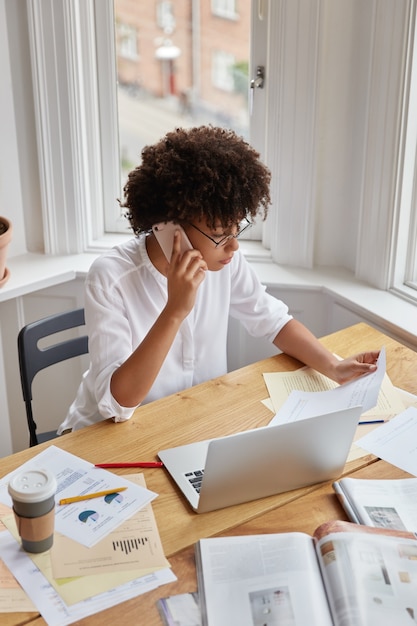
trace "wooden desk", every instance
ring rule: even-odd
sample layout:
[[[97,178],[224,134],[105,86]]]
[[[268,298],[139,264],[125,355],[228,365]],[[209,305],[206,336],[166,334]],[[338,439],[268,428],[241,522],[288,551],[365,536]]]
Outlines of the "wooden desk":
[[[322,485],[316,490],[283,505],[277,510],[269,511],[230,530],[219,534],[223,536],[286,532],[303,532],[311,535],[319,525],[329,520],[336,519],[349,521],[332,488],[332,483],[328,482]],[[178,580],[174,583],[169,584],[124,603],[123,608],[124,624],[142,624],[141,618],[146,614],[146,626],[162,626],[156,605],[159,599],[172,595],[197,591],[197,585],[194,552],[194,546],[189,546],[178,553],[169,560]],[[366,467],[351,473],[352,477],[372,479],[405,478],[411,475],[381,460]],[[116,606],[101,613],[76,623],[80,626],[112,626],[120,616],[120,607]],[[39,617],[30,622],[30,626],[44,626],[45,622]]]
[[[331,481],[323,485],[317,490],[285,504],[277,510],[267,512],[226,532],[220,533],[221,536],[277,533],[282,532],[302,532],[312,535],[315,529],[321,524],[329,520],[336,519],[349,521],[333,490]],[[145,595],[125,603],[123,607],[126,624],[140,623],[140,615],[146,615],[146,626],[161,626],[161,622],[156,605],[157,600],[171,595],[197,591],[197,585],[194,555],[194,546],[189,546],[170,559],[173,570],[178,578],[177,582],[161,587]],[[411,475],[383,461],[379,461],[352,473],[352,477],[373,479],[380,478],[405,478]],[[117,617],[116,607],[100,614],[100,620],[91,618],[80,623],[86,626],[110,626]],[[38,621],[35,626],[41,626],[42,622]]]
[[[264,372],[295,370],[302,364],[282,354],[258,362],[213,380],[139,408],[130,421],[121,424],[105,421],[54,440],[54,444],[94,463],[117,461],[153,460],[160,449],[189,442],[228,434],[265,425],[271,420],[271,414],[260,401],[268,396],[262,376]],[[320,490],[320,486],[316,485],[256,501],[201,515],[192,512],[165,471],[160,469],[144,470],[148,487],[160,495],[152,504],[166,555],[169,559],[185,548],[193,545],[199,538],[229,531],[291,502]],[[385,345],[387,353],[387,371],[394,384],[412,393],[417,393],[415,374],[417,363],[417,354],[390,338],[365,324],[358,324],[320,339],[325,346],[342,357],[366,350],[377,349]],[[0,459],[0,475],[4,475],[32,457],[50,444],[46,444]],[[350,473],[375,462],[371,454],[346,464],[345,473]],[[91,618],[84,623],[105,623]],[[120,475],[130,470],[115,470]],[[176,575],[181,576],[180,571],[175,570]],[[16,621],[9,624],[23,623]]]

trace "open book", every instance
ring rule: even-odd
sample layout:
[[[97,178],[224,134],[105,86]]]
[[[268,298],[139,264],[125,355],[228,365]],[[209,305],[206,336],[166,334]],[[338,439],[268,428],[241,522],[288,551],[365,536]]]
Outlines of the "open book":
[[[303,533],[283,533],[201,539],[196,545],[197,576],[203,626],[273,626],[410,626],[417,624],[417,539],[413,533],[376,529],[346,522],[336,521],[321,525],[315,532],[313,537]]]
[[[369,526],[399,530],[417,531],[417,478],[391,479],[361,479],[347,477],[333,483],[333,487],[347,515],[352,522]]]

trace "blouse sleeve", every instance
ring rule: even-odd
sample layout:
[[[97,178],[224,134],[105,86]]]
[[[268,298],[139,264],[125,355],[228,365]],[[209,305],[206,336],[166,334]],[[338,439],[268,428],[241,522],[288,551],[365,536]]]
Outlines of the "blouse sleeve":
[[[240,251],[236,256],[236,260],[231,277],[231,295],[230,316],[239,319],[250,335],[257,337],[264,337],[272,343],[278,333],[292,318],[285,303],[277,298],[266,292],[266,287],[261,283],[252,266],[248,262]]]
[[[132,354],[132,336],[130,326],[124,310],[123,300],[115,289],[109,291],[104,283],[97,280],[87,279],[85,290],[85,310],[86,324],[89,337],[90,372],[94,387],[93,391],[99,411],[103,418],[113,418],[116,422],[129,420],[137,406],[125,407],[120,405],[113,396],[110,389],[110,383],[113,372]]]

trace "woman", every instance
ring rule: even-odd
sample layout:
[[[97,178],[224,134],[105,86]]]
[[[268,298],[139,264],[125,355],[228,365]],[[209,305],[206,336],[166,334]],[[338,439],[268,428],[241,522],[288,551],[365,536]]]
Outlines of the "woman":
[[[169,133],[156,144],[144,148],[140,165],[130,173],[125,189],[124,205],[135,237],[107,252],[92,265],[85,284],[85,309],[91,362],[65,420],[58,430],[59,434],[111,417],[117,422],[129,419],[138,406],[226,373],[227,369],[226,348],[229,315],[238,319],[252,335],[269,339],[277,348],[340,383],[374,370],[379,353],[375,351],[360,354],[341,361],[323,347],[310,331],[290,315],[285,304],[267,293],[239,250],[238,237],[257,216],[266,217],[270,200],[270,172],[250,145],[232,131],[203,125],[189,130],[179,129]],[[165,255],[152,226],[166,222],[176,224],[171,254]],[[187,239],[192,246],[182,246]]]

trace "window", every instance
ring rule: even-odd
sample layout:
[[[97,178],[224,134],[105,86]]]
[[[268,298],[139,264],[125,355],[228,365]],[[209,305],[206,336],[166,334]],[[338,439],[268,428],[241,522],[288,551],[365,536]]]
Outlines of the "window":
[[[128,59],[135,61],[138,57],[137,42],[137,33],[136,28],[127,24],[117,23],[116,21],[117,41],[117,47],[119,55],[123,58]]]
[[[174,32],[175,26],[175,19],[173,9],[173,5],[171,1],[167,0],[162,0],[158,2],[157,9],[157,24],[165,33],[169,34]]]
[[[117,26],[116,47],[118,130],[121,174],[119,183],[122,187],[129,171],[139,163],[142,147],[156,142],[167,132],[179,126],[187,127],[209,123],[232,128],[245,137],[249,137],[248,98],[251,9],[250,3],[244,6],[243,18],[238,24],[226,21],[219,32],[218,19],[211,14],[209,2],[194,2],[190,5],[189,0],[179,0],[175,3],[160,0],[155,6],[150,2],[133,3],[129,0],[114,0],[114,19]],[[132,40],[134,31],[140,33],[140,56],[126,60],[126,23],[131,24]],[[110,209],[106,220],[107,228],[114,231],[124,227],[117,214],[114,222],[114,208]],[[97,76],[106,78],[108,74],[108,57],[99,53],[97,62],[104,65]],[[220,44],[226,49],[211,55]],[[122,24],[124,37],[120,36]],[[239,63],[234,62],[238,55]]]
[[[222,51],[214,51],[212,57],[212,84],[217,88],[228,92],[232,92],[234,88],[233,73],[233,68],[235,64],[235,58],[232,54]]]
[[[213,14],[222,17],[230,19],[236,19],[237,15],[236,8],[236,0],[211,0]]]
[[[234,49],[235,38],[215,46],[199,46],[195,58],[210,78],[212,49],[221,50],[227,66],[240,67],[249,79],[257,67],[265,67],[265,88],[250,91],[254,102],[250,138],[273,172],[272,205],[266,226],[261,226],[261,238],[276,263],[310,269],[322,265],[345,268],[361,281],[384,290],[393,289],[415,299],[417,281],[416,154],[416,61],[412,63],[416,2],[353,3],[349,0],[332,3],[287,0],[277,3],[259,1],[252,3],[257,20],[245,19],[254,41],[251,63]],[[117,203],[123,181],[120,171],[120,154],[127,165],[137,162],[141,147],[138,139],[129,147],[134,134],[128,120],[137,120],[141,109],[130,110],[131,95],[139,95],[134,106],[164,104],[167,119],[173,111],[186,124],[195,124],[195,118],[186,119],[190,109],[206,120],[221,119],[231,107],[228,97],[247,110],[247,96],[234,85],[232,91],[216,89],[216,97],[224,100],[211,99],[212,82],[195,75],[195,65],[178,69],[189,57],[181,52],[203,34],[199,28],[187,39],[179,38],[185,34],[183,9],[191,6],[200,13],[194,24],[208,26],[210,18],[216,22],[215,34],[226,24],[215,15],[215,11],[236,12],[236,3],[179,0],[174,3],[134,3],[150,10],[152,28],[140,28],[140,24],[120,14],[117,24],[129,26],[127,53],[117,55],[126,61],[126,82],[131,86],[118,101],[114,5],[111,0],[53,0],[54,11],[46,0],[28,0],[42,187],[45,249],[50,254],[75,253],[107,245],[102,233],[130,233]],[[138,67],[147,52],[153,68],[142,66],[161,93],[154,94]],[[124,103],[129,113],[118,130],[115,120]],[[140,47],[134,56],[133,29],[140,34]],[[246,122],[244,113],[231,120],[241,129]],[[227,70],[216,69],[216,80],[226,82]],[[238,29],[245,20],[243,12],[237,20],[226,25]],[[148,132],[153,124],[141,123],[141,132]],[[183,90],[188,99],[178,99]]]
[[[417,299],[417,159],[417,24],[411,24],[405,85],[404,89],[405,97],[402,131],[404,151],[400,166],[397,220],[397,227],[394,231],[393,244],[394,250],[392,268],[392,288],[409,299]]]

